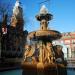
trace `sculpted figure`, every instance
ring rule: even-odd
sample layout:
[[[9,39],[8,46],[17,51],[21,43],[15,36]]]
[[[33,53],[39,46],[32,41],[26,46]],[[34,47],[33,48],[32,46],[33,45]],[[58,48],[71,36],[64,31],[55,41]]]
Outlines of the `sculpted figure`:
[[[64,60],[64,54],[62,50],[62,46],[58,45],[56,45],[55,49],[55,53],[56,61],[59,62],[63,62]]]
[[[47,43],[45,53],[45,61],[47,61],[49,63],[53,63],[54,57],[52,45],[49,41],[49,43]]]
[[[26,49],[24,55],[24,61],[26,61],[33,62],[35,59],[35,57],[33,57],[34,51],[35,51],[34,48],[29,45],[26,45],[25,48]]]

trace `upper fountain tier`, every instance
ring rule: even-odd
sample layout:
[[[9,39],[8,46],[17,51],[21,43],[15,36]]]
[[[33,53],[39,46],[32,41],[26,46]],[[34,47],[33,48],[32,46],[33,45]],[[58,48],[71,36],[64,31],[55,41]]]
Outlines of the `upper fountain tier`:
[[[51,41],[54,40],[59,39],[61,37],[61,33],[55,30],[49,30],[48,25],[49,22],[48,21],[52,19],[52,15],[50,14],[45,6],[46,5],[43,5],[40,10],[40,12],[36,17],[37,20],[40,21],[40,30],[29,33],[28,37],[29,39],[33,39],[34,40],[35,39],[42,40],[46,41],[45,40],[49,41],[50,39]]]
[[[50,14],[44,4],[41,8],[39,13],[36,17],[38,21],[42,21],[40,20],[44,19],[48,21],[52,19],[52,14]]]

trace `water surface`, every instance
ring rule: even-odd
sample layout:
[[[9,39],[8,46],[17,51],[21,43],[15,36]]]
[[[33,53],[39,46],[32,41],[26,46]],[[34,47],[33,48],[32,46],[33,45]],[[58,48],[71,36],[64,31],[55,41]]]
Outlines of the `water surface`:
[[[12,70],[1,72],[0,71],[0,75],[22,75],[22,70],[21,69],[19,70]],[[75,75],[75,70],[73,69],[68,69],[67,71],[67,75]]]

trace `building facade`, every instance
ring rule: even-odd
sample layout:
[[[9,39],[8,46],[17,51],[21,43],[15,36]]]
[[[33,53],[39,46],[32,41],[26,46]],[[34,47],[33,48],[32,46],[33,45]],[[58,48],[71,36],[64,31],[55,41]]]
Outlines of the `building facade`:
[[[64,57],[65,56],[67,58],[73,58],[74,60],[75,56],[75,32],[68,32],[66,33],[62,33],[62,38],[59,40],[54,41],[54,44],[59,44],[63,46]]]

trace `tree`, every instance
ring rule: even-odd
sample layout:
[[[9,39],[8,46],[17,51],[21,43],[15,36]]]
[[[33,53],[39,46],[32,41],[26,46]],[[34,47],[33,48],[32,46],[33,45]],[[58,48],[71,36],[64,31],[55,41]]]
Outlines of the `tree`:
[[[6,2],[3,0],[0,2],[0,22],[2,22],[4,15],[7,14],[8,15],[8,19],[7,19],[9,23],[10,19],[12,12],[10,9],[12,8],[11,0],[9,0]]]

